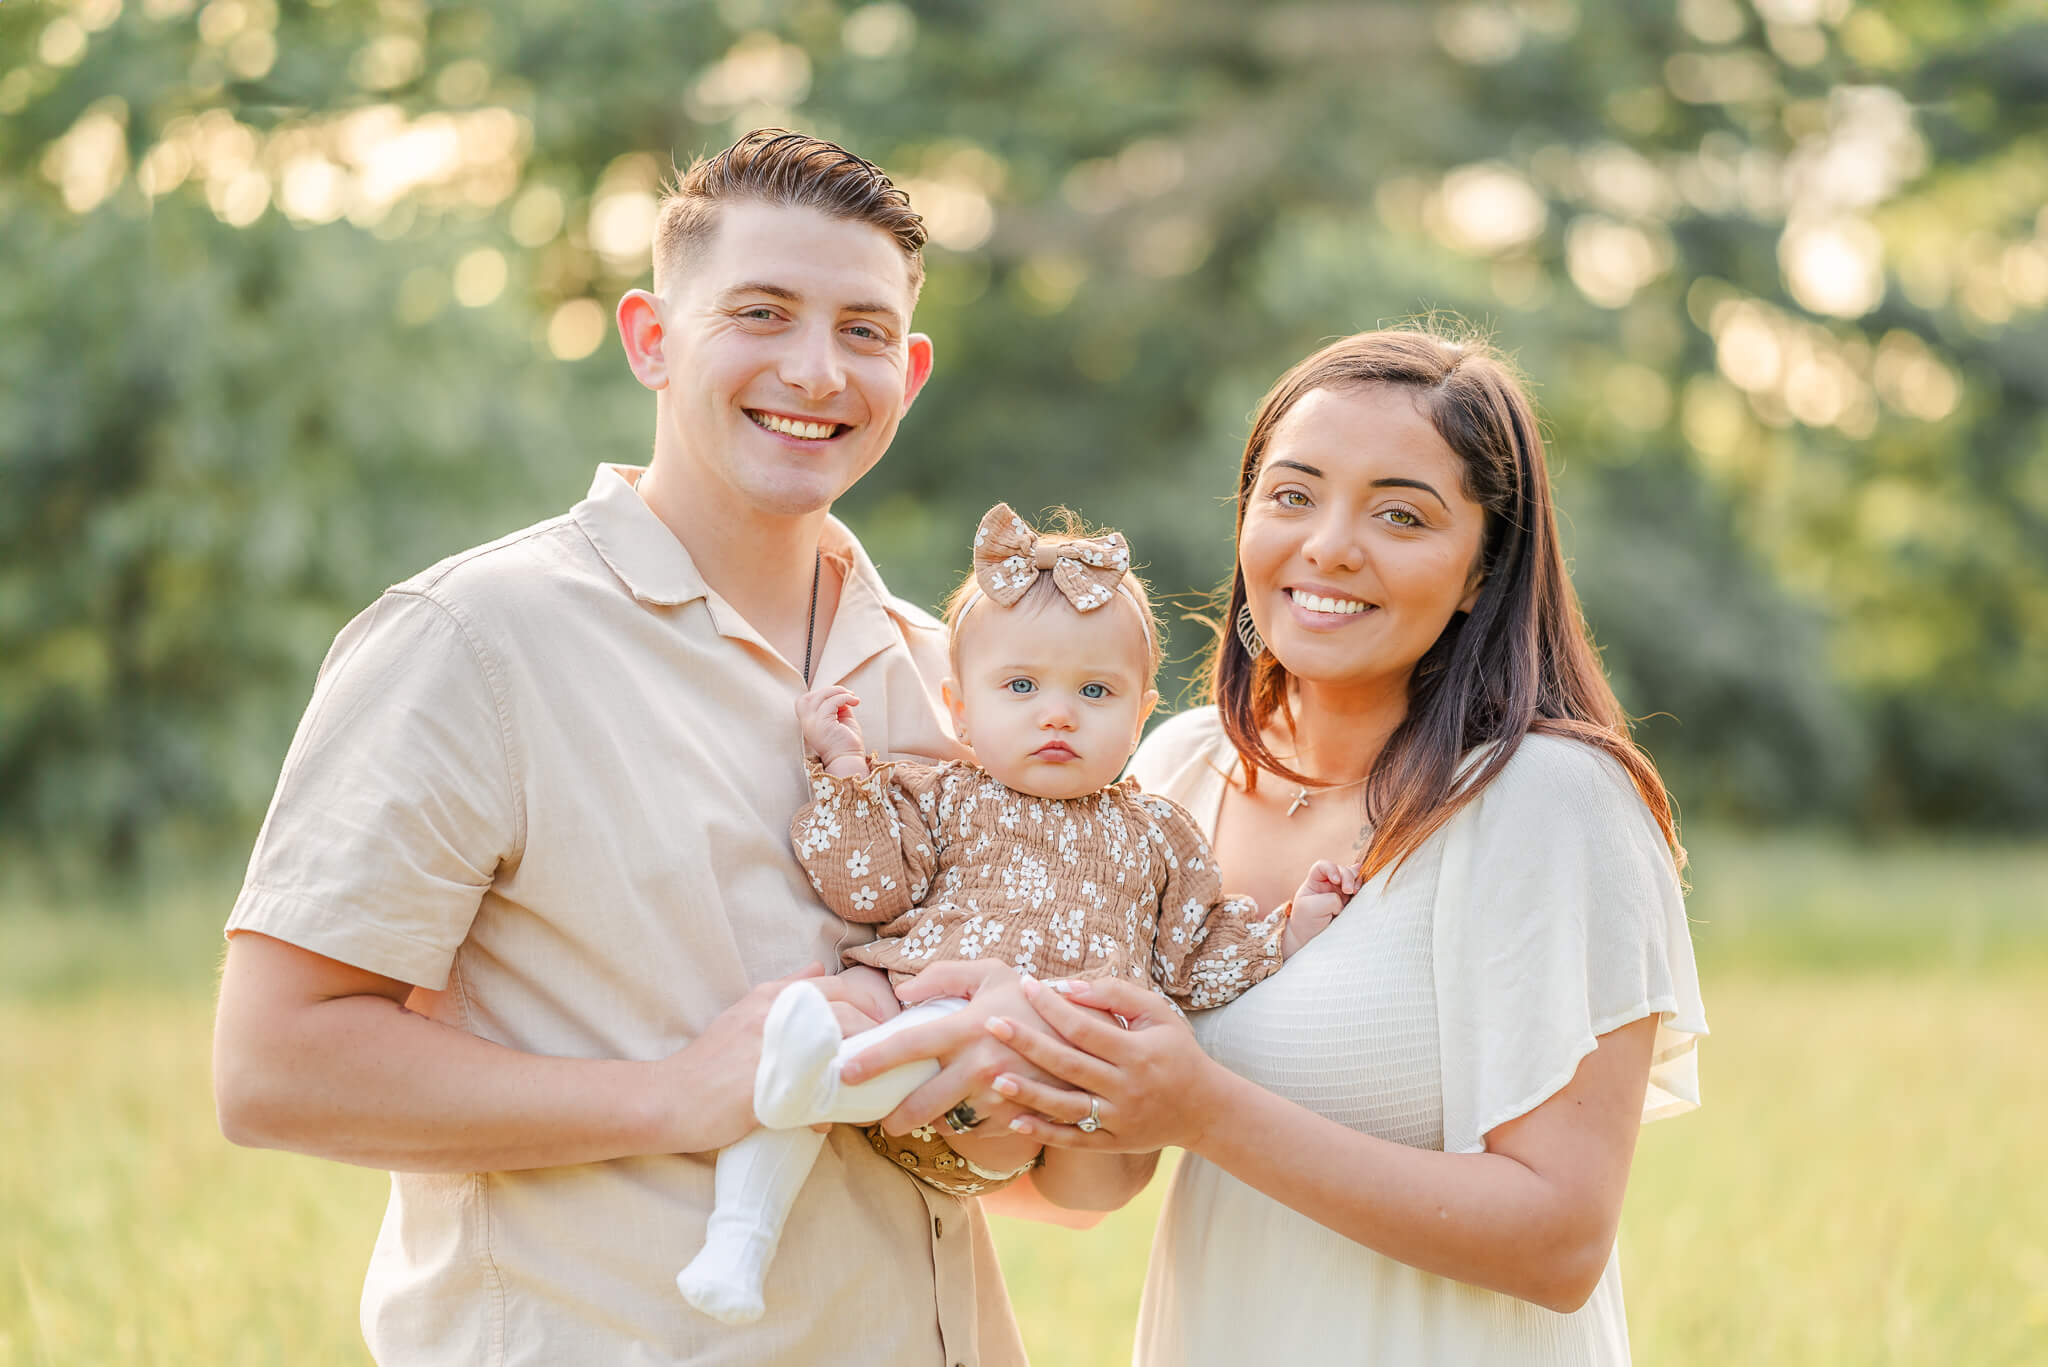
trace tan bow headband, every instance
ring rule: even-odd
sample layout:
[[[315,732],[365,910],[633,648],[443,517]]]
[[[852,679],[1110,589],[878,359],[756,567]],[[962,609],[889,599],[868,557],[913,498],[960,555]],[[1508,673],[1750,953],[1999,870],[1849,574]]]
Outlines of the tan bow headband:
[[[975,579],[984,594],[1000,606],[1009,607],[1022,598],[1043,571],[1051,571],[1053,582],[1076,611],[1090,612],[1111,601],[1130,564],[1130,553],[1122,534],[1112,531],[1098,537],[1045,541],[1005,503],[998,503],[982,517],[974,539],[973,560]]]

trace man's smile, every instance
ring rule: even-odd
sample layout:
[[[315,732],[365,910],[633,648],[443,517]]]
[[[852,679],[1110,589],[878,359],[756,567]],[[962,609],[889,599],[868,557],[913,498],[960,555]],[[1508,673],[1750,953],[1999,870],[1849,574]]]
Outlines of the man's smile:
[[[851,428],[848,424],[826,421],[816,421],[786,416],[757,409],[746,409],[747,416],[758,426],[773,433],[805,441],[823,441],[832,439]]]

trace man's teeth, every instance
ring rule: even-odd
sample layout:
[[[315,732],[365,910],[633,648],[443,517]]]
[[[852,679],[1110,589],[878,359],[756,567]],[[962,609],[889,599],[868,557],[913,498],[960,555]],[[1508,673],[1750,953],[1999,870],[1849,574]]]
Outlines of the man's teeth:
[[[1356,600],[1331,598],[1291,590],[1292,599],[1295,603],[1311,611],[1343,615],[1353,615],[1367,610],[1372,605]]]
[[[749,411],[749,416],[758,425],[768,430],[806,440],[821,440],[832,436],[837,432],[839,424],[833,423],[816,423],[800,421],[762,412]]]

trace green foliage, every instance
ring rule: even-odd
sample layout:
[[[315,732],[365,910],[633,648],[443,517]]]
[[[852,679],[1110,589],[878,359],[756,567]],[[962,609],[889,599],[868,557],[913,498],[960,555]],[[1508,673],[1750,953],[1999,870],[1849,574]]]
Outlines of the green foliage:
[[[2048,148],[2039,132],[2048,31],[2021,5],[1533,0],[1501,5],[965,4],[755,0],[680,5],[424,4],[417,0],[9,0],[0,19],[0,482],[0,841],[133,867],[158,836],[246,839],[326,641],[383,583],[574,501],[596,461],[642,455],[650,407],[602,335],[611,301],[645,273],[644,216],[662,172],[760,122],[790,122],[846,141],[905,179],[936,234],[919,322],[938,340],[940,376],[846,509],[902,592],[935,601],[959,572],[973,519],[997,497],[1026,509],[1063,501],[1128,532],[1161,591],[1204,591],[1227,573],[1230,484],[1249,409],[1280,370],[1333,334],[1444,309],[1489,325],[1530,375],[1545,410],[1579,587],[1622,694],[1690,812],[2037,827],[2048,821],[2048,263]]]

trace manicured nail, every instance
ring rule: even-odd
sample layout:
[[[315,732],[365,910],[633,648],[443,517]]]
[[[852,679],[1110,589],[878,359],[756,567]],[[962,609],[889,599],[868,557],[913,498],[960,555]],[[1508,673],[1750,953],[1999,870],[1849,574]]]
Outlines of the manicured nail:
[[[1047,984],[1052,990],[1063,995],[1073,995],[1080,985],[1070,980],[1056,980]]]
[[[1009,1041],[1015,1033],[1015,1027],[1008,1019],[1001,1017],[992,1017],[985,1023],[987,1031],[1000,1040]]]
[[[1035,998],[1044,985],[1039,980],[1027,976],[1020,981],[1021,989],[1027,998]]]
[[[1022,1116],[1014,1118],[1008,1123],[1008,1127],[1011,1131],[1019,1133],[1029,1133],[1030,1122]]]
[[[1012,1097],[1016,1095],[1020,1088],[1018,1080],[1009,1074],[1000,1075],[992,1081],[991,1085],[994,1090],[1005,1097]]]

